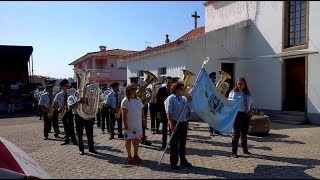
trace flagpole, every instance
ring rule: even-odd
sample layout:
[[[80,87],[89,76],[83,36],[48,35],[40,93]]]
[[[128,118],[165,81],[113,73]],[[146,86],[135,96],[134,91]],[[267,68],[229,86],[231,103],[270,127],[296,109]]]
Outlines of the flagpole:
[[[169,142],[168,140],[164,151],[158,164],[158,167],[160,165],[163,159],[165,153],[167,149],[169,144],[170,144],[172,138],[175,132],[175,131],[173,132],[172,132],[170,137],[169,140]],[[186,106],[187,106],[187,103],[186,103],[183,108],[183,110],[180,115],[175,127],[175,128],[177,131],[177,127],[180,121],[182,115],[184,111]]]

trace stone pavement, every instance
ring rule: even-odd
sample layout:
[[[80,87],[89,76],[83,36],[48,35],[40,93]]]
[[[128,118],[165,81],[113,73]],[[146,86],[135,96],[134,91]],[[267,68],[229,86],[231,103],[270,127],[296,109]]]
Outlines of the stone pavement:
[[[154,135],[147,131],[148,140],[152,142],[152,146],[147,146],[141,145],[139,153],[144,162],[139,165],[126,165],[126,154],[124,146],[124,140],[115,139],[108,141],[109,135],[101,133],[101,130],[95,126],[94,131],[95,148],[100,153],[96,155],[91,153],[90,154],[86,148],[84,157],[78,154],[78,147],[73,145],[61,146],[62,140],[58,140],[54,138],[52,133],[48,136],[52,140],[43,141],[43,123],[36,117],[32,116],[24,117],[0,119],[0,135],[15,144],[28,153],[32,157],[54,178],[131,178],[229,178],[301,178],[320,178],[320,127],[309,125],[290,125],[273,123],[272,128],[269,135],[264,137],[248,136],[249,150],[256,155],[252,157],[242,154],[241,145],[239,151],[240,158],[236,159],[230,157],[231,153],[231,136],[221,136],[209,137],[208,127],[205,123],[199,122],[190,122],[191,129],[188,133],[187,148],[187,159],[196,167],[188,168],[182,168],[177,171],[170,170],[169,157],[169,153],[165,154],[162,165],[158,166],[158,162],[163,151],[161,149],[161,135]],[[87,141],[85,136],[85,146]],[[63,132],[62,125],[60,130]]]

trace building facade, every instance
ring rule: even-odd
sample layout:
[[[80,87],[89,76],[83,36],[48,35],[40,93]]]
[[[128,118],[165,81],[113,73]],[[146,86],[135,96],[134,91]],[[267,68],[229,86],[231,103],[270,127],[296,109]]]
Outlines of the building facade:
[[[127,55],[134,53],[135,51],[124,50],[118,49],[107,50],[105,46],[100,46],[100,51],[88,53],[85,55],[69,64],[74,66],[74,68],[91,70],[88,76],[88,83],[98,83],[101,85],[109,85],[114,82],[118,82],[122,84],[125,84],[127,80],[126,68],[122,68],[117,66],[117,62],[120,61],[121,57]],[[74,80],[77,81],[76,74]]]

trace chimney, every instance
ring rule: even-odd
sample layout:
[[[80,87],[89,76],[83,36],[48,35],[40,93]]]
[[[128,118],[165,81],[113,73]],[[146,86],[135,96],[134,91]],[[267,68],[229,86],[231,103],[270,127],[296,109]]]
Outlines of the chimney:
[[[106,51],[106,46],[102,45],[100,46],[99,47],[101,52],[104,51]]]
[[[165,44],[170,43],[169,36],[170,35],[166,34],[166,38],[165,43],[167,43]]]

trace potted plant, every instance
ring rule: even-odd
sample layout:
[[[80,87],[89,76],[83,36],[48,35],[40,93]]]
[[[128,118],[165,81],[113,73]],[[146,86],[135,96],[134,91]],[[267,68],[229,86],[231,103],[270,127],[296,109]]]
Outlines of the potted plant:
[[[250,120],[248,134],[251,135],[266,135],[269,133],[270,129],[270,120],[269,116],[268,116],[261,110],[257,109],[253,109],[252,116]]]

